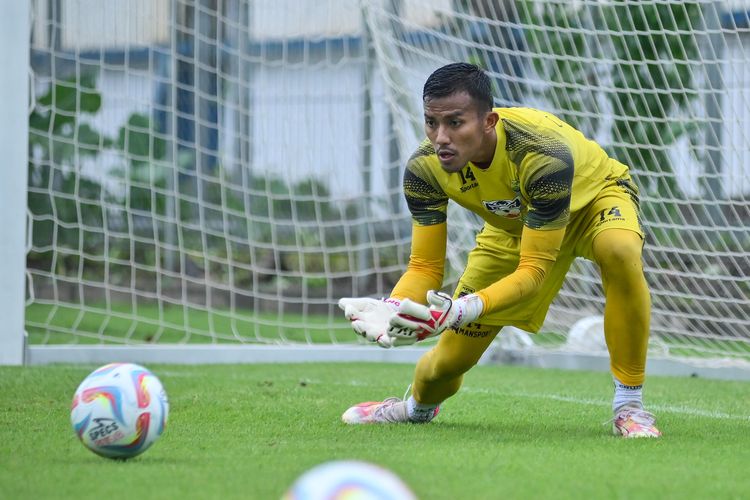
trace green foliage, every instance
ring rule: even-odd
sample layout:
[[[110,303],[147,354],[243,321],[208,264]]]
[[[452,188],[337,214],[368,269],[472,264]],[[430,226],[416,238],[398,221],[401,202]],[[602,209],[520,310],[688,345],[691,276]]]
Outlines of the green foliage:
[[[605,29],[617,34],[611,36],[612,57],[620,63],[612,75],[615,91],[608,95],[617,117],[613,126],[615,142],[623,145],[613,148],[615,155],[628,163],[655,172],[670,173],[667,147],[692,130],[677,118],[689,109],[692,98],[697,95],[690,62],[700,59],[693,28],[700,18],[700,5],[696,2],[672,2],[652,4],[631,4],[619,1],[602,9],[602,18]],[[655,176],[655,184],[647,187],[653,192],[680,197],[680,192],[673,175]]]
[[[538,2],[524,1],[519,4],[526,24],[530,24],[525,33],[527,43],[532,53],[537,55],[531,59],[533,67],[540,79],[548,84],[541,92],[542,96],[557,107],[560,118],[590,135],[598,126],[598,118],[591,111],[597,109],[596,95],[589,85],[596,80],[596,67],[585,59],[591,39],[583,24],[584,18],[577,8],[567,3],[549,2],[540,5]]]
[[[133,113],[129,117],[125,125],[119,129],[117,144],[119,149],[126,153],[132,164],[137,165],[149,165],[153,160],[165,159],[166,153],[166,141],[155,133],[152,126],[150,118],[146,115],[141,113]]]
[[[261,241],[270,242],[273,234],[281,244],[292,244],[300,239],[308,241],[310,237],[317,238],[318,228],[314,222],[341,221],[347,208],[332,202],[329,190],[321,181],[312,178],[304,179],[290,186],[278,177],[269,177],[253,176],[250,181],[250,198],[243,207],[248,209],[249,215],[258,221],[254,228],[256,237]]]
[[[700,5],[697,1],[645,3],[620,1],[577,6],[566,2],[520,2],[526,23],[531,25],[526,31],[526,39],[535,54],[534,66],[539,75],[549,83],[543,96],[558,109],[562,118],[592,136],[600,125],[598,99],[602,96],[610,101],[615,116],[612,128],[613,145],[608,148],[617,158],[635,168],[656,173],[653,185],[643,186],[650,192],[675,197],[681,196],[670,166],[667,149],[679,138],[694,131],[677,118],[689,111],[692,99],[697,95],[690,65],[700,55],[693,30],[700,17]],[[595,89],[601,84],[603,71],[611,78],[612,91]],[[618,61],[614,66],[604,63],[610,60]]]
[[[119,130],[116,145],[126,163],[123,167],[112,169],[112,174],[120,179],[128,189],[127,193],[123,196],[123,204],[135,211],[142,217],[151,217],[155,215],[165,215],[167,202],[166,198],[167,178],[171,173],[171,168],[164,161],[166,154],[166,141],[157,135],[153,129],[150,118],[146,115],[139,113],[133,113]]]
[[[85,255],[98,257],[85,263],[84,272],[100,276],[106,258],[137,262],[143,266],[156,266],[158,258],[165,258],[165,251],[158,252],[159,243],[180,244],[190,266],[202,267],[205,258],[220,257],[225,262],[232,248],[232,261],[250,265],[254,255],[272,266],[299,268],[314,272],[332,268],[348,269],[349,259],[325,260],[320,252],[304,250],[345,244],[343,231],[322,231],[319,223],[344,220],[353,208],[333,202],[327,186],[319,179],[307,178],[290,185],[279,177],[259,175],[240,176],[217,166],[197,178],[195,155],[187,150],[178,152],[176,161],[167,161],[167,140],[155,130],[149,115],[132,113],[112,140],[89,124],[101,108],[102,98],[93,75],[80,75],[77,79],[58,82],[39,98],[30,118],[29,155],[29,209],[34,217],[32,232],[34,249],[29,255],[29,265],[64,275],[77,274],[84,263]],[[273,254],[266,250],[270,244],[300,247],[300,255],[286,263],[273,263]],[[110,280],[129,282],[133,271],[120,266],[110,266]],[[220,280],[227,271],[226,265],[209,270]],[[306,284],[326,287],[326,280],[314,278]],[[96,166],[84,173],[84,165]],[[246,245],[236,245],[236,241],[247,241]]]
[[[103,202],[109,197],[99,182],[80,175],[79,163],[98,156],[100,150],[111,145],[111,140],[79,118],[99,111],[101,104],[101,97],[95,89],[96,81],[92,75],[82,75],[76,80],[67,80],[58,82],[39,98],[29,118],[29,177],[28,206],[35,219],[32,229],[33,244],[38,247],[49,247],[55,245],[63,249],[80,249],[88,253],[95,253],[102,245],[102,237],[100,232],[88,230],[102,227],[104,216]],[[58,271],[62,272],[79,264],[79,256],[62,251],[56,260]],[[42,255],[31,253],[30,260],[44,261],[50,266],[51,255],[47,252]]]
[[[99,111],[101,104],[101,95],[95,90],[96,84],[95,78],[89,75],[81,75],[79,79],[61,81],[52,86],[47,93],[40,97],[29,119],[30,133],[29,143],[31,156],[37,159],[36,164],[50,162],[58,166],[72,167],[76,158],[80,159],[97,155],[100,149],[111,145],[111,140],[103,136],[87,123],[79,121],[81,116],[92,115]]]
[[[526,39],[534,54],[534,69],[547,84],[541,96],[554,106],[561,117],[591,137],[601,134],[600,110],[604,99],[608,100],[614,116],[609,135],[613,143],[603,145],[611,155],[637,171],[645,171],[647,175],[635,175],[643,192],[660,201],[642,202],[641,207],[645,221],[672,225],[681,217],[678,200],[685,197],[677,183],[669,156],[669,147],[679,139],[699,133],[694,121],[681,118],[691,115],[692,100],[698,95],[691,67],[692,61],[700,59],[694,29],[701,17],[700,2],[629,2],[621,0],[606,3],[576,4],[565,2],[536,2],[523,0],[519,3],[527,24]],[[667,245],[673,237],[671,229],[662,229],[650,226],[652,236]]]

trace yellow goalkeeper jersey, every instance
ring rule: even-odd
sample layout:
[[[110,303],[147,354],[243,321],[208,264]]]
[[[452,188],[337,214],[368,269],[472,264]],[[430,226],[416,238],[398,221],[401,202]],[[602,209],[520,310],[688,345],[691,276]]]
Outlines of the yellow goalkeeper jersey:
[[[476,291],[484,303],[483,317],[485,321],[497,321],[501,324],[514,324],[532,330],[539,327],[552,295],[559,287],[559,279],[551,280],[550,289],[542,294],[542,288],[561,250],[568,223],[603,191],[615,184],[637,204],[638,193],[625,165],[609,157],[597,143],[586,138],[577,130],[549,113],[529,108],[496,108],[499,118],[496,128],[497,143],[492,163],[484,170],[469,162],[460,172],[448,173],[443,170],[430,142],[425,140],[408,161],[404,176],[404,192],[414,225],[409,266],[390,294],[394,297],[423,301],[427,290],[441,288],[445,258],[447,201],[452,200],[482,217],[488,225],[518,240],[519,261],[516,269],[508,274],[498,274],[496,281]],[[531,297],[539,297],[547,305],[541,309]],[[527,317],[532,308],[533,318]]]
[[[407,163],[403,183],[406,200],[415,224],[421,226],[439,224],[446,221],[446,212],[449,199],[477,214],[494,227],[519,236],[524,225],[536,230],[558,229],[566,226],[572,214],[587,205],[608,182],[621,179],[623,187],[637,193],[631,183],[626,166],[608,156],[598,144],[552,114],[534,109],[520,108],[494,108],[500,118],[496,127],[497,143],[494,157],[489,167],[481,169],[470,163],[459,172],[451,174],[443,170],[429,140],[423,142]]]

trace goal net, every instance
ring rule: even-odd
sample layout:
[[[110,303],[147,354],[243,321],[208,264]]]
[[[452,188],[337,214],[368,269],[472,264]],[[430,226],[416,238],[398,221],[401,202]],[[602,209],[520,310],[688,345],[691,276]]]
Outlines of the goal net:
[[[32,2],[30,68],[33,96],[29,122],[26,330],[30,346],[73,345],[227,346],[272,345],[295,347],[344,346],[359,343],[335,304],[340,296],[386,296],[409,260],[410,219],[400,192],[403,165],[422,137],[421,85],[432,70],[451,61],[475,62],[490,73],[498,106],[533,106],[557,113],[630,166],[641,188],[646,241],[645,264],[653,300],[652,355],[714,364],[750,362],[750,240],[747,223],[750,218],[750,25],[745,2],[690,1],[334,0],[57,0]],[[576,262],[541,334],[520,342],[528,349],[601,351],[602,296],[597,269],[587,261]],[[456,282],[480,224],[476,218],[451,205],[447,290]],[[595,333],[570,338],[585,326]]]

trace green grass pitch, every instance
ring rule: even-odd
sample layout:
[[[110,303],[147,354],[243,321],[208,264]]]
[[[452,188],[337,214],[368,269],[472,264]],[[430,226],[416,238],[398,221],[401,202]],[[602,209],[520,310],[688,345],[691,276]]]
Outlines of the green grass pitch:
[[[398,474],[423,499],[563,498],[703,499],[750,498],[750,385],[746,382],[650,376],[645,391],[646,404],[655,412],[664,435],[660,440],[624,440],[611,436],[610,415],[611,384],[608,374],[480,365],[466,375],[462,391],[443,405],[441,415],[432,424],[348,427],[340,422],[340,414],[352,403],[402,394],[412,375],[412,365],[310,363],[293,365],[148,366],[164,382],[171,404],[170,419],[163,438],[142,455],[126,462],[103,459],[86,450],[75,438],[69,420],[69,403],[77,385],[95,366],[0,367],[0,497],[10,499],[110,499],[233,498],[278,499],[295,478],[314,465],[333,459],[360,459],[383,465]]]

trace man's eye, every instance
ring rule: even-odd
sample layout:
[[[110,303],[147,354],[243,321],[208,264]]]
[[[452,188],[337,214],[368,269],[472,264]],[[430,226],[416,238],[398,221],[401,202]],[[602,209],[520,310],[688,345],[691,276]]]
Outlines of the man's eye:
[[[455,120],[451,121],[451,126],[455,127],[459,127],[462,123],[462,122],[458,120]]]

